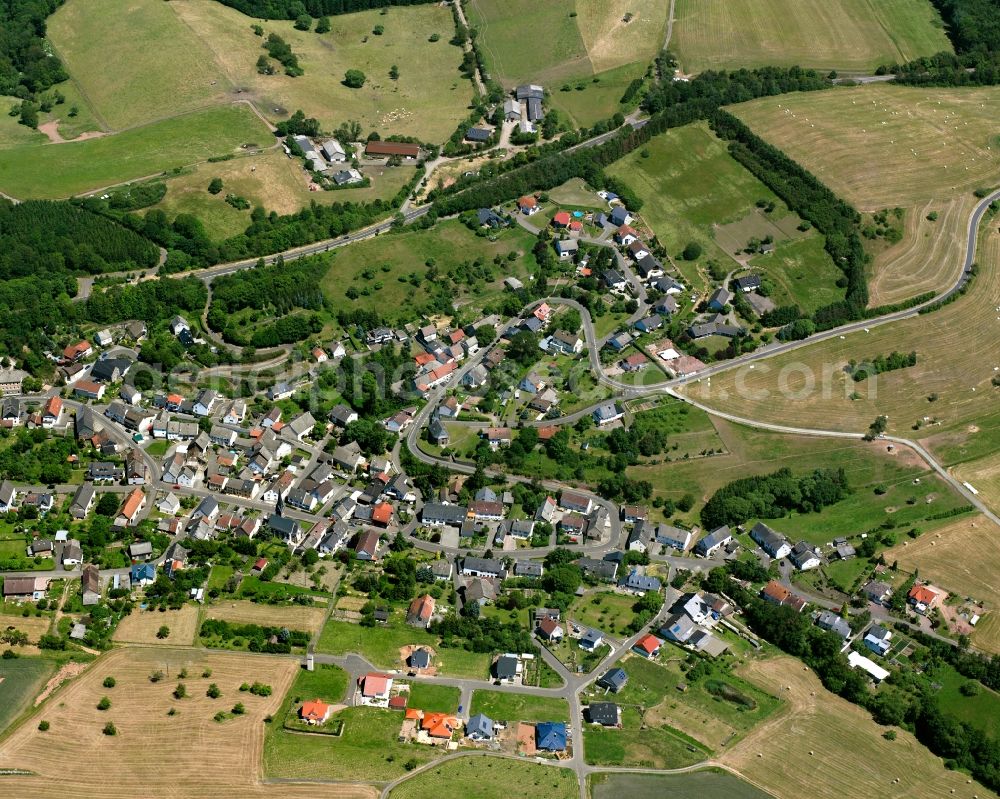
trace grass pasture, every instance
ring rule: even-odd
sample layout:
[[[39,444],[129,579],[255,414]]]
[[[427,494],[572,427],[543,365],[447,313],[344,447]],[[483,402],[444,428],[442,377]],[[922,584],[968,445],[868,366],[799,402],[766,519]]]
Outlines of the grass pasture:
[[[4,149],[33,144],[42,144],[48,141],[47,137],[42,133],[20,124],[17,117],[11,117],[6,113],[9,108],[21,102],[18,98],[0,95],[0,136],[0,148]]]
[[[749,662],[739,670],[742,676],[758,684],[774,686],[789,708],[758,728],[720,757],[720,762],[746,776],[748,780],[780,797],[808,796],[817,799],[867,799],[875,794],[890,799],[900,799],[917,794],[968,799],[989,794],[982,786],[967,782],[967,775],[945,769],[940,758],[933,755],[908,732],[896,728],[897,739],[889,742],[881,736],[884,729],[873,722],[868,712],[826,691],[812,672],[795,659],[784,657]],[[781,746],[774,746],[776,735]]]
[[[512,797],[544,796],[548,799],[575,799],[579,795],[576,777],[570,769],[506,759],[467,757],[445,763],[406,780],[389,793],[388,799],[424,799],[429,796],[474,796],[478,799],[508,799]]]
[[[58,694],[59,707],[50,703],[0,745],[0,768],[29,770],[37,776],[5,776],[4,793],[24,799],[48,799],[56,783],[62,796],[83,798],[99,795],[115,799],[135,797],[135,775],[142,774],[146,785],[170,782],[168,791],[180,796],[216,796],[233,794],[274,799],[303,799],[316,796],[315,785],[262,785],[259,779],[265,715],[275,713],[295,674],[295,663],[285,659],[134,647],[113,651]],[[147,679],[154,669],[175,675],[182,666],[189,670],[187,699],[173,699],[174,679],[154,684]],[[272,686],[275,694],[265,699],[237,691],[242,682],[255,679]],[[363,786],[342,785],[323,793],[338,797],[374,797],[373,791]],[[246,714],[217,722],[212,719],[218,711],[230,709],[237,701],[245,704]],[[111,693],[112,709],[102,712],[94,707],[101,696]],[[223,696],[213,700],[204,694],[209,682],[216,682]],[[115,724],[119,733],[114,738],[103,735],[101,729],[108,720]],[[100,684],[106,675],[113,675],[118,683],[110,692]],[[36,730],[38,719],[48,719],[52,728],[44,734]],[[199,677],[206,667],[213,671],[209,679]],[[173,717],[166,714],[173,706],[179,711]]]
[[[627,183],[644,202],[641,218],[678,262],[678,266],[695,287],[707,287],[707,279],[698,268],[706,259],[715,259],[735,269],[739,266],[734,251],[743,247],[752,235],[761,238],[770,231],[777,239],[789,231],[798,237],[796,241],[782,244],[774,255],[758,261],[780,286],[788,284],[787,292],[808,305],[818,305],[811,294],[796,284],[798,274],[804,272],[812,275],[811,291],[815,294],[836,291],[834,284],[839,272],[822,249],[821,237],[814,231],[804,235],[795,230],[798,221],[772,192],[729,155],[725,144],[714,135],[705,123],[697,123],[668,131],[609,167],[608,172]],[[706,253],[698,263],[679,261],[679,254],[690,240],[700,243]],[[749,222],[759,213],[755,205],[758,200],[774,201],[776,209],[758,224]],[[774,265],[774,258],[789,257],[793,271],[783,276]],[[801,247],[805,242],[818,242],[819,246]]]
[[[48,24],[49,37],[75,83],[80,87],[100,121],[112,130],[119,130],[236,99],[233,86],[216,63],[210,49],[173,9],[173,4],[150,0],[70,0],[51,17]]]
[[[995,411],[993,378],[1000,363],[1000,338],[996,334],[1000,321],[996,310],[1000,281],[1000,235],[993,221],[981,239],[977,260],[982,266],[967,294],[941,310],[821,342],[757,364],[753,370],[743,366],[712,377],[711,383],[693,383],[683,390],[706,405],[744,417],[791,426],[863,432],[878,415],[888,415],[888,432],[908,436],[937,435],[942,428],[955,430]],[[860,361],[893,351],[918,353],[917,365],[855,383],[842,370],[851,358]]]
[[[193,213],[202,219],[209,234],[216,238],[223,238],[243,232],[250,223],[250,210],[240,211],[225,202],[226,194],[231,193],[247,198],[253,206],[260,206],[280,214],[290,214],[313,202],[327,204],[392,198],[413,176],[413,167],[365,166],[364,173],[371,181],[370,187],[314,192],[308,190],[308,179],[299,159],[290,159],[278,148],[249,157],[214,163],[201,163],[166,181],[167,193],[162,201],[155,207],[164,209],[171,218],[180,213]],[[214,196],[207,192],[208,183],[215,177],[222,178],[224,191]]]
[[[567,617],[588,627],[594,627],[608,634],[626,635],[628,625],[634,617],[632,607],[637,599],[633,596],[610,590],[606,591],[597,591],[576,599],[567,611]]]
[[[59,199],[200,162],[209,157],[234,153],[246,143],[267,148],[274,140],[261,120],[247,106],[233,105],[203,110],[127,130],[117,134],[62,144],[33,144],[0,151],[0,191],[24,199]],[[39,163],[56,164],[42,179],[39,172]]]
[[[706,769],[682,774],[598,774],[590,777],[590,795],[595,799],[618,799],[622,796],[628,796],[632,799],[660,799],[664,796],[693,797],[700,799],[770,799],[771,795],[727,772],[715,769]]]
[[[145,611],[137,608],[121,620],[113,636],[113,641],[142,644],[154,644],[166,646],[185,645],[193,645],[198,627],[198,610],[193,604],[185,604],[179,610],[153,611]],[[166,639],[158,639],[155,635],[162,625],[168,626],[171,632]]]
[[[321,282],[321,288],[335,306],[361,307],[376,310],[388,319],[396,318],[410,322],[419,311],[418,299],[427,289],[416,289],[407,279],[412,273],[422,277],[428,272],[427,261],[433,259],[440,274],[446,274],[466,261],[481,259],[489,266],[495,256],[517,252],[521,257],[494,268],[495,280],[478,280],[471,289],[464,284],[456,300],[462,302],[472,296],[479,305],[503,294],[503,278],[511,275],[527,280],[528,270],[525,255],[529,258],[536,239],[518,226],[500,233],[496,241],[477,236],[457,220],[438,224],[433,229],[409,231],[391,236],[373,238],[354,245],[347,251],[334,251],[330,268]],[[352,287],[370,293],[352,301],[346,298],[346,291]],[[367,268],[376,273],[370,282],[361,275]],[[382,289],[374,288],[380,282]]]
[[[491,76],[507,88],[526,82],[543,84],[549,92],[548,103],[568,115],[576,126],[589,125],[608,117],[621,108],[619,101],[630,81],[641,76],[665,42],[668,5],[651,0],[549,0],[542,5],[524,0],[472,0],[465,5],[469,23],[479,30],[479,39]],[[627,13],[633,15],[628,23],[623,20]]]
[[[457,713],[460,695],[460,688],[417,681],[411,684],[408,706],[430,712]]]
[[[284,627],[315,632],[323,623],[326,613],[325,607],[309,607],[298,605],[277,605],[259,604],[243,600],[237,601],[227,600],[219,604],[207,606],[205,610],[205,618],[214,618],[236,623],[247,623],[268,626]]]
[[[449,44],[455,28],[450,9],[439,5],[392,7],[384,15],[375,10],[332,16],[329,34],[295,30],[291,21],[273,20],[262,23],[266,34],[276,32],[290,45],[305,73],[293,79],[281,73],[269,76],[257,74],[256,61],[264,52],[261,39],[249,29],[257,21],[221,4],[199,0],[181,0],[168,5],[182,23],[213,52],[212,67],[218,69],[272,121],[279,121],[298,109],[319,119],[323,128],[332,129],[345,120],[357,119],[367,132],[376,129],[383,137],[389,134],[411,135],[432,143],[444,141],[466,115],[473,92],[471,84],[457,71],[463,57],[459,48]],[[347,69],[361,69],[368,79],[362,89],[352,90],[341,84]],[[399,66],[399,80],[391,80],[387,74],[394,63]],[[383,36],[372,35],[375,25],[384,25]],[[435,32],[441,39],[435,43],[428,40]]]
[[[880,64],[903,63],[917,57],[952,50],[939,16],[927,0],[839,0],[829,3],[812,0],[678,0],[671,44],[684,72],[695,73],[710,69],[733,69],[743,67],[797,65],[825,70],[868,71]]]
[[[19,716],[40,691],[46,681],[55,670],[55,662],[48,659],[21,657],[0,662],[0,702],[0,734],[4,731],[11,722]]]
[[[469,711],[471,717],[481,712],[495,720],[513,723],[518,721],[529,722],[541,722],[546,721],[569,722],[569,708],[567,702],[563,699],[487,690],[476,690],[473,694]]]

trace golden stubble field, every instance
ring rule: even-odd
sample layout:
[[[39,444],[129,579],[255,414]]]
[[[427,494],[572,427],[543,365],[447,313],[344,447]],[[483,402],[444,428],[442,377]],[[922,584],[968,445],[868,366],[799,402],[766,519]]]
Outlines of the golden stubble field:
[[[163,649],[125,648],[98,659],[81,678],[64,689],[0,745],[0,768],[29,770],[34,776],[4,776],[3,795],[20,799],[94,799],[133,799],[137,796],[178,797],[185,799],[217,799],[222,796],[251,797],[255,799],[335,799],[375,797],[372,788],[345,784],[262,784],[260,759],[265,729],[263,717],[276,711],[298,668],[296,661],[269,657]],[[242,682],[255,680],[271,685],[274,693],[265,699],[237,691]],[[178,701],[172,696],[179,669],[187,667],[190,676],[185,681],[189,697]],[[246,714],[217,723],[212,718],[218,710],[229,710],[237,701],[245,704]],[[214,701],[204,694],[210,682],[218,683],[223,695]],[[113,701],[111,709],[101,712],[94,707],[105,694]],[[147,677],[157,668],[170,675],[155,685]],[[104,736],[101,729],[110,720],[118,729],[117,737]],[[100,685],[106,676],[114,676],[118,684],[110,690]],[[45,734],[36,730],[39,719],[49,720],[51,727]],[[207,667],[213,671],[209,679],[200,676]],[[178,708],[176,716],[167,716],[169,708]]]
[[[219,619],[235,623],[248,623],[266,626],[284,626],[289,628],[315,632],[322,625],[326,615],[326,607],[286,606],[259,604],[244,600],[227,600],[205,608],[205,617]]]
[[[173,646],[194,644],[198,626],[198,607],[188,602],[178,610],[154,611],[142,611],[137,608],[120,622],[113,636],[113,641],[120,642]],[[169,634],[166,639],[159,639],[156,635],[162,625],[169,627]]]
[[[989,791],[977,783],[968,783],[965,775],[945,769],[942,760],[932,754],[909,733],[897,728],[897,739],[889,742],[881,736],[885,728],[879,727],[864,710],[826,691],[816,676],[798,660],[783,656],[767,660],[752,660],[737,670],[743,676],[788,701],[788,707],[754,730],[719,759],[781,799],[868,799],[911,799],[915,796],[968,798],[991,796]]]
[[[996,393],[991,379],[1000,372],[1000,236],[995,220],[986,223],[988,233],[982,237],[977,258],[981,269],[965,296],[937,311],[820,342],[755,364],[753,368],[742,366],[713,377],[710,384],[704,381],[686,386],[683,392],[713,408],[754,420],[806,428],[864,432],[878,414],[888,415],[888,432],[908,437],[923,437],[972,422],[996,411]],[[861,361],[894,351],[918,353],[916,366],[880,375],[857,384],[842,371],[850,359]],[[920,421],[920,430],[912,429]]]

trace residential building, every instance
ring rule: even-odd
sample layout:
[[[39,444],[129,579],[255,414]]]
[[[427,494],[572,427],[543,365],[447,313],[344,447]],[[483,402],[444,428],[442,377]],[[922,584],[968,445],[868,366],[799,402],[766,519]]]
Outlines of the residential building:
[[[507,570],[501,561],[493,559],[485,559],[473,557],[465,557],[462,561],[461,572],[463,575],[480,577],[488,577],[501,579],[505,579],[507,575]]]
[[[435,610],[435,600],[428,593],[414,599],[409,606],[406,618],[407,623],[414,626],[425,627],[429,625]]]
[[[799,570],[804,571],[816,568],[821,565],[821,560],[817,554],[814,547],[805,541],[800,541],[793,547],[789,553],[788,558]]]
[[[750,531],[750,536],[772,559],[780,559],[789,555],[793,549],[785,537],[762,522],[758,522]]]
[[[658,543],[664,546],[672,548],[681,552],[685,552],[690,546],[695,534],[694,530],[687,530],[662,523],[656,527],[654,539]]]
[[[86,607],[93,606],[99,603],[101,598],[99,570],[95,564],[88,564],[83,569],[81,575],[81,586],[82,604]]]
[[[625,414],[623,409],[615,402],[601,404],[593,413],[593,417],[598,426],[603,426],[621,420]]]
[[[873,624],[866,632],[863,638],[863,643],[870,651],[881,656],[885,656],[891,647],[891,642],[893,634],[889,629],[877,624]]]
[[[633,651],[645,658],[652,659],[658,657],[663,641],[651,634],[646,634],[639,639],[633,647]]]
[[[776,580],[772,580],[761,590],[761,596],[764,600],[777,604],[791,607],[798,612],[802,612],[807,603],[804,599],[796,595]]]
[[[597,686],[605,689],[614,693],[618,693],[627,685],[628,679],[627,673],[621,667],[615,667],[601,675],[596,682]]]
[[[850,625],[847,620],[836,614],[828,610],[822,610],[817,618],[816,623],[820,628],[835,633],[843,639],[847,639],[851,636],[852,632]]]
[[[376,530],[369,530],[361,535],[355,547],[355,555],[358,560],[369,561],[376,561],[380,542],[380,533]]]
[[[732,539],[732,534],[728,524],[713,531],[699,540],[694,549],[695,553],[706,558],[712,557],[718,550],[729,543]]]

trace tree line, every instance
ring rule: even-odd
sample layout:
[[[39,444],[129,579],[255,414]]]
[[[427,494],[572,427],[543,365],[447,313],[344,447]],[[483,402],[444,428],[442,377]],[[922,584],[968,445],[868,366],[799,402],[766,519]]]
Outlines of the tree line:
[[[315,17],[339,15],[360,11],[391,6],[402,6],[426,4],[434,0],[220,0],[223,4],[234,8],[249,16],[261,19],[285,19],[294,20],[303,15]]]
[[[46,19],[62,4],[62,0],[8,0],[0,5],[0,95],[14,96],[23,99],[33,98],[36,94],[68,79],[68,75],[58,57],[53,54],[45,43]]]
[[[848,373],[855,382],[860,382],[871,376],[887,372],[915,366],[917,362],[917,355],[915,351],[905,354],[894,350],[888,355],[878,355],[873,358],[859,363],[852,358],[847,367]]]
[[[740,524],[754,518],[778,518],[793,510],[803,513],[813,512],[840,501],[851,494],[845,469],[817,469],[808,474],[796,477],[788,467],[767,475],[759,475],[737,479],[718,489],[701,510],[701,520],[707,530],[722,526]]]

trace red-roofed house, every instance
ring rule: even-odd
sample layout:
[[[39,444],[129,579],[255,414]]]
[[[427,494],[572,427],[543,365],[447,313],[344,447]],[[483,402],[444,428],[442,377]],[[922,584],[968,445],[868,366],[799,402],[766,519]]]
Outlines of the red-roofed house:
[[[372,523],[383,528],[387,527],[391,524],[394,510],[392,505],[387,502],[381,502],[373,507],[371,517]]]
[[[77,343],[66,347],[63,352],[63,355],[66,360],[75,361],[89,356],[93,353],[93,349],[90,343],[86,341],[80,341]]]
[[[638,640],[633,647],[633,651],[646,658],[653,658],[657,657],[663,642],[652,634],[647,634]]]
[[[420,352],[413,358],[417,366],[424,366],[436,360],[435,356],[433,354],[426,352]]]
[[[641,353],[634,353],[621,361],[621,365],[624,371],[629,372],[635,372],[640,371],[648,365],[648,359]]]
[[[623,246],[628,246],[638,238],[637,231],[630,226],[626,225],[622,225],[616,232],[614,237],[617,242]]]
[[[539,210],[538,202],[534,196],[523,196],[518,201],[518,207],[522,214],[530,216]]]
[[[329,718],[332,711],[332,706],[318,699],[304,702],[300,711],[300,718],[310,724],[324,724]]]
[[[537,628],[539,635],[546,640],[554,642],[560,642],[564,636],[564,630],[558,621],[548,616],[547,616],[538,623]]]
[[[433,615],[436,604],[434,598],[427,594],[416,598],[410,603],[408,610],[406,620],[409,625],[427,627]]]
[[[388,675],[376,673],[369,673],[360,678],[361,697],[363,704],[382,706],[387,706],[394,678]]]
[[[578,220],[572,220],[568,226],[570,232],[578,234],[582,232],[583,228],[583,223]]]
[[[421,731],[426,732],[429,737],[441,739],[450,739],[457,725],[457,719],[444,713],[425,713],[421,721]]]
[[[533,315],[542,322],[547,322],[552,312],[552,308],[543,302],[533,311]]]
[[[253,570],[257,572],[262,572],[266,568],[268,564],[268,560],[262,557],[258,558],[254,565]]]
[[[554,226],[562,228],[568,227],[571,221],[571,217],[569,213],[565,211],[560,211],[553,216],[552,223]]]
[[[128,494],[121,507],[114,521],[114,525],[119,527],[135,525],[139,514],[146,505],[146,497],[144,493],[141,489],[137,488]]]
[[[42,414],[42,426],[45,428],[51,428],[58,424],[63,408],[63,404],[62,399],[58,396],[53,396],[45,403]]]
[[[908,595],[909,602],[917,613],[924,614],[930,610],[937,604],[940,599],[940,594],[936,591],[927,585],[918,584],[913,586]]]
[[[388,702],[388,708],[396,710],[407,710],[408,696],[405,694],[398,694],[390,698]]]

